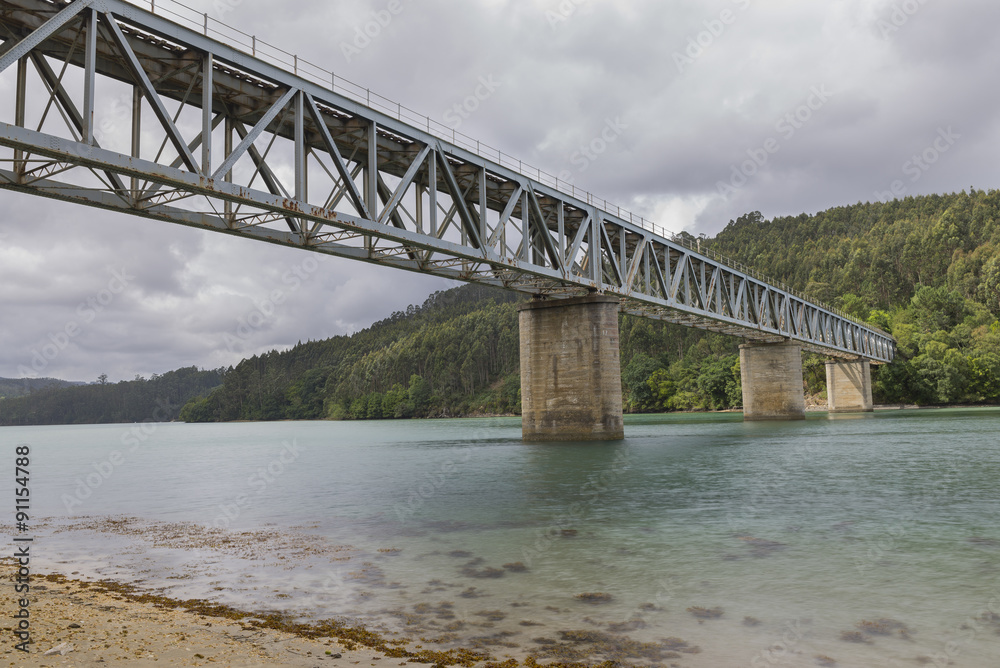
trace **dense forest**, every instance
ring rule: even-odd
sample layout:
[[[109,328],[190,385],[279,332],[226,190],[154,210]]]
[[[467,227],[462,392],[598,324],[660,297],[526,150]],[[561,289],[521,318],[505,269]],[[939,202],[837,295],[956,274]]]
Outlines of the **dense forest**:
[[[180,369],[146,379],[138,378],[111,384],[104,375],[94,384],[60,387],[56,385],[33,391],[28,395],[0,400],[0,425],[96,424],[176,420],[183,406],[193,398],[207,393],[221,383],[221,371],[201,371],[193,367]]]
[[[882,203],[866,203],[832,209],[818,214],[765,220],[755,212],[730,223],[710,244],[715,251],[749,265],[815,299],[834,304],[854,316],[889,331],[899,342],[896,362],[877,369],[872,380],[876,403],[952,404],[957,403],[1000,403],[1000,191],[971,190],[967,193],[913,197]],[[813,391],[822,389],[806,373]]]
[[[891,333],[899,343],[896,362],[873,371],[875,403],[911,404],[1000,403],[1000,191],[976,191],[840,207],[816,214],[765,220],[757,211],[733,221],[713,239],[702,239],[701,244]],[[368,419],[520,413],[517,305],[525,297],[482,286],[468,285],[431,295],[421,307],[413,306],[353,335],[301,343],[286,351],[265,353],[218,372],[177,371],[184,380],[170,401],[187,402],[178,418],[189,421],[308,419]],[[740,408],[739,339],[625,315],[620,317],[622,380],[626,411],[637,412]],[[151,380],[42,391],[25,398],[0,400],[0,423],[118,421],[148,418],[152,385],[172,375],[166,374]],[[808,354],[803,360],[806,391],[817,404],[825,401],[825,359]]]
[[[482,286],[468,285],[432,294],[422,306],[412,306],[353,335],[299,344],[290,350],[255,356],[225,371],[222,387],[207,397],[191,402],[180,415],[186,421],[306,419],[331,418],[369,419],[478,413],[510,413],[519,411],[519,365],[516,303],[523,299],[520,295]]]
[[[18,379],[0,378],[0,399],[23,396],[45,389],[49,389],[63,387],[69,387],[82,384],[50,378],[24,378]]]

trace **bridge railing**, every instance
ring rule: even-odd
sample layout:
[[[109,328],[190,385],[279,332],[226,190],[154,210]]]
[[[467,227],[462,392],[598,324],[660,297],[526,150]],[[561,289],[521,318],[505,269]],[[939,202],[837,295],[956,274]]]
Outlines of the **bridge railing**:
[[[208,37],[221,41],[251,56],[292,72],[297,76],[374,109],[493,162],[601,209],[635,225],[719,262],[808,302],[814,300],[784,284],[773,280],[752,268],[723,256],[708,247],[702,248],[699,240],[672,233],[661,226],[556,176],[524,162],[430,117],[390,99],[318,65],[234,27],[177,0],[124,0],[171,21],[193,27]],[[845,319],[889,336],[885,332],[838,309],[827,306],[828,310]],[[243,0],[222,0],[217,6],[237,7]]]
[[[334,72],[216,19],[206,12],[201,12],[176,0],[125,0],[128,2],[174,22],[182,23],[249,55],[292,72],[297,76],[390,116],[518,173],[604,210],[647,230],[666,238],[674,238],[673,234],[656,224],[588,191],[463,133],[443,123],[338,75]],[[222,5],[236,6],[240,0],[223,0]]]

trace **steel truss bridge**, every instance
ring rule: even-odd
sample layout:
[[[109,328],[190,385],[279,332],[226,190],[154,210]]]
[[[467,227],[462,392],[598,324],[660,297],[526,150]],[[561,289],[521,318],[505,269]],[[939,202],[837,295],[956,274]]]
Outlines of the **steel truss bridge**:
[[[793,340],[812,351],[835,357],[891,362],[895,350],[892,337],[711,255],[561,181],[528,171],[498,151],[495,156],[441,126],[386,101],[281,51],[264,54],[256,42],[223,35],[206,14],[201,27],[179,21],[168,0],[149,0],[149,9],[117,0],[0,0],[0,188],[452,279],[481,283],[551,298],[565,298],[595,292],[619,296],[624,312],[760,341]]]

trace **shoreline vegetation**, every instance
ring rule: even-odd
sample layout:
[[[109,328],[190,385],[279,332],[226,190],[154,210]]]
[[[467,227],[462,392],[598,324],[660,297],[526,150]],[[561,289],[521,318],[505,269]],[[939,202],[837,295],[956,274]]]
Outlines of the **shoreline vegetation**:
[[[884,412],[910,410],[926,411],[976,409],[1000,409],[1000,403],[981,403],[975,404],[957,403],[953,404],[920,405],[916,404],[875,404],[872,412]],[[519,418],[521,414],[509,413],[472,413],[461,415],[438,415],[414,416],[407,419],[424,420],[450,420],[504,418]],[[741,413],[743,408],[722,408],[720,409],[697,409],[659,412],[635,413],[626,413],[626,415],[644,416],[667,415],[706,415]],[[807,405],[804,410],[808,414],[828,413],[827,404],[819,405]],[[162,423],[199,424],[198,422],[187,422],[181,419],[163,420]],[[231,420],[232,424],[249,424],[261,422],[257,420]],[[312,421],[307,419],[284,419],[273,422],[293,422]],[[133,422],[104,422],[99,424],[118,425],[134,424]],[[327,418],[322,418],[316,421],[336,422],[341,421]],[[24,426],[53,426],[51,425],[20,425]],[[396,418],[380,418],[385,421]],[[0,424],[0,428],[11,425]],[[849,413],[843,415],[859,415]]]
[[[232,367],[210,371],[187,368],[146,379],[46,389],[0,399],[0,425],[81,424],[180,420],[188,422],[307,420],[357,420],[520,415],[520,396],[517,306],[526,296],[472,284],[433,294],[420,306],[413,306],[350,336],[300,343],[287,350],[256,355]],[[832,305],[893,335],[898,343],[896,361],[872,369],[875,404],[929,406],[997,405],[1000,401],[1000,190],[973,191],[839,207],[816,214],[765,220],[758,211],[739,217],[713,238],[700,239],[701,245],[762,272],[815,300]],[[619,324],[624,411],[630,413],[713,411],[739,409],[742,399],[737,338],[622,314]],[[809,353],[803,357],[804,390],[814,405],[826,403],[825,357]]]

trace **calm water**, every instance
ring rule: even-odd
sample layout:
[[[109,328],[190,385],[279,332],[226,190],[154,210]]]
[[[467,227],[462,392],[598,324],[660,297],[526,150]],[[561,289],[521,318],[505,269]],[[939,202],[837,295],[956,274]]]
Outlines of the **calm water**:
[[[563,632],[585,630],[649,643],[675,637],[702,651],[633,662],[696,666],[822,665],[821,655],[847,666],[994,666],[1000,650],[1000,409],[889,412],[832,419],[821,413],[799,423],[742,423],[740,414],[627,419],[627,440],[617,444],[523,445],[519,419],[197,425],[136,425],[4,428],[0,435],[12,474],[15,443],[32,445],[32,495],[36,567],[127,580],[179,596],[209,598],[258,610],[283,609],[305,617],[349,617],[391,633],[519,657],[565,644]],[[12,475],[3,475],[0,496],[11,500]],[[606,602],[580,600],[583,593],[610,595]],[[583,642],[571,647],[583,651],[597,646]]]

